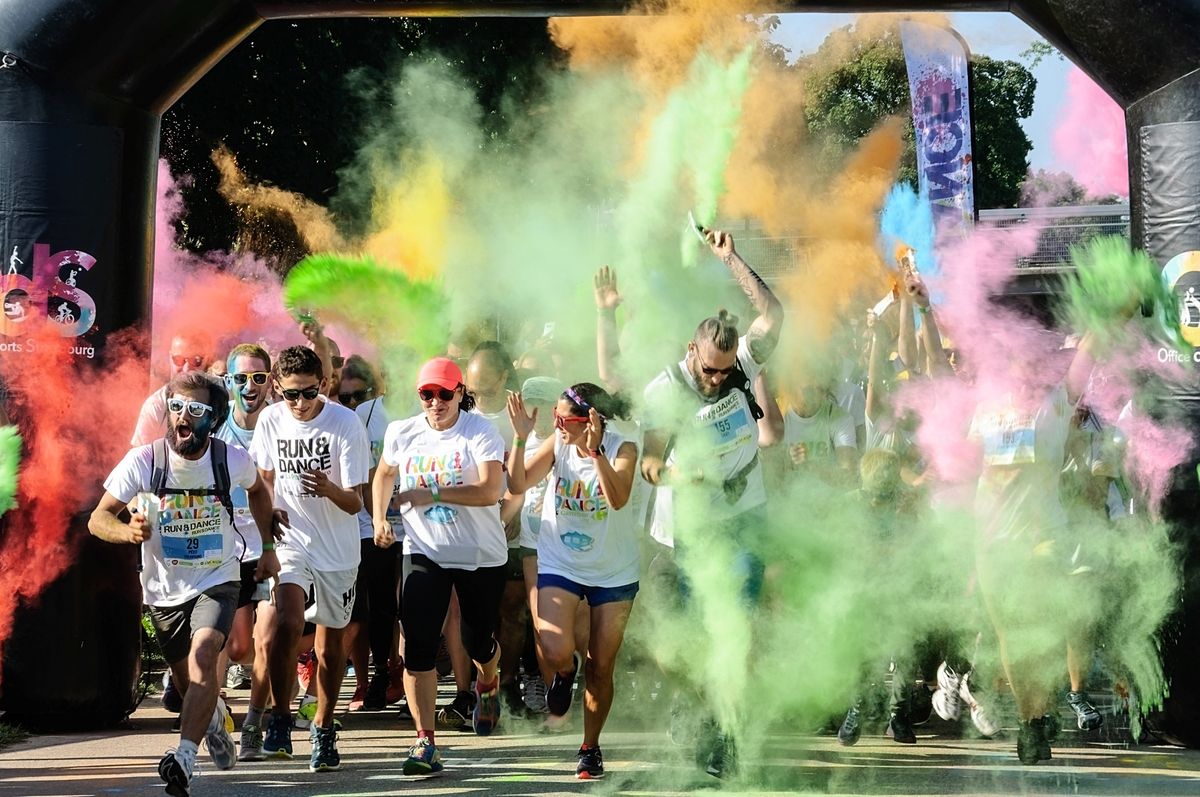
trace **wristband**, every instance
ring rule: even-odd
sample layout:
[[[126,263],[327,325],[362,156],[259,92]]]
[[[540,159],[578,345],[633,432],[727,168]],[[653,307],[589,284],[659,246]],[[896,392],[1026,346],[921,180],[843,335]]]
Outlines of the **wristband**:
[[[514,438],[514,444],[513,442],[515,448],[524,448],[526,444],[526,439],[522,438]]]
[[[440,503],[440,486],[435,482],[430,483],[430,489],[432,497],[433,503]]]
[[[602,451],[599,449],[592,449],[587,452],[591,458],[600,458],[602,455]]]
[[[918,306],[918,311],[922,314],[928,314],[931,309],[929,306]]]
[[[272,541],[268,543],[263,543],[262,548],[263,552],[275,551],[275,545]]]

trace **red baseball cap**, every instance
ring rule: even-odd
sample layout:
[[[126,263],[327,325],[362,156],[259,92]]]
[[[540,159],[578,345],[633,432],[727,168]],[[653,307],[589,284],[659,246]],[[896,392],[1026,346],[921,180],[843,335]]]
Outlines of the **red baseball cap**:
[[[453,360],[443,357],[439,357],[430,360],[423,365],[418,375],[416,385],[418,389],[434,386],[452,390],[463,384],[463,376],[460,368]]]

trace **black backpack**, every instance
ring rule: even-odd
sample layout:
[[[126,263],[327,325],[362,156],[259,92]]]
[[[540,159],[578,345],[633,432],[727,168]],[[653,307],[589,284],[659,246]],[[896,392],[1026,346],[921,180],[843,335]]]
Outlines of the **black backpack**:
[[[158,497],[183,494],[210,495],[216,496],[225,507],[229,515],[230,521],[235,524],[231,491],[231,481],[227,460],[227,448],[225,442],[214,437],[210,437],[209,442],[211,449],[210,454],[215,487],[211,489],[182,489],[166,487],[169,459],[166,438],[159,438],[152,443],[153,467],[150,489]]]

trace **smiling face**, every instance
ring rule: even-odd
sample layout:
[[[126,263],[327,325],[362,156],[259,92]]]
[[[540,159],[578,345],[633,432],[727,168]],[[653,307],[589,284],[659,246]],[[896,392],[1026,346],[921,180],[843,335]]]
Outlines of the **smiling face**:
[[[227,384],[237,408],[249,416],[257,412],[265,405],[270,389],[270,377],[259,385],[251,375],[270,371],[266,363],[259,358],[247,355],[238,355],[229,364]],[[245,376],[244,384],[237,384],[238,374]]]
[[[323,404],[320,398],[326,387],[326,381],[310,374],[292,374],[275,380],[275,388],[295,419],[306,422],[314,419],[322,410]]]
[[[210,400],[208,390],[196,389],[181,389],[172,394],[168,399],[182,400],[184,406],[178,411],[172,411],[168,407],[167,420],[167,440],[172,449],[179,455],[189,459],[195,458],[203,452],[208,442],[215,420],[211,409],[205,411],[198,418],[189,411],[188,405],[192,403],[208,404]]]
[[[457,421],[465,388],[461,385],[452,391],[440,385],[430,384],[418,389],[418,397],[421,403],[422,409],[430,426],[437,430],[444,430],[453,426]]]

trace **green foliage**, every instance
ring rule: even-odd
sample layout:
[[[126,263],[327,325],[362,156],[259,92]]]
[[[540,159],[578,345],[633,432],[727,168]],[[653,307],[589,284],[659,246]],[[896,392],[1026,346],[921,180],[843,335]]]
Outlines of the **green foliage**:
[[[0,722],[0,749],[4,748],[25,740],[30,734],[23,728],[6,723]]]
[[[872,39],[852,38],[848,28],[833,32],[815,55],[796,64],[806,85],[808,100],[804,119],[827,163],[839,163],[850,149],[885,117],[898,114],[905,118],[905,149],[899,177],[917,189],[916,159],[911,118],[908,80],[899,35],[894,29]],[[1036,80],[1027,68],[1016,62],[973,56],[971,63],[972,101],[977,204],[981,208],[1016,206],[1028,167],[1028,154],[1033,146],[1019,124],[1032,113]]]

